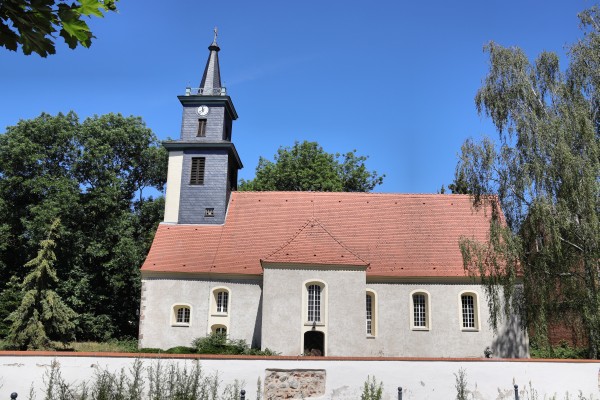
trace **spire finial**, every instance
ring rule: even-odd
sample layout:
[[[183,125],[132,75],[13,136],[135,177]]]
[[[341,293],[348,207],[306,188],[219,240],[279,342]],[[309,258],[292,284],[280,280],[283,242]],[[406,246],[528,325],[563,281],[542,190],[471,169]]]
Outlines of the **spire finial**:
[[[213,28],[214,35],[213,44],[216,45],[217,45],[218,28],[215,26],[214,30]]]

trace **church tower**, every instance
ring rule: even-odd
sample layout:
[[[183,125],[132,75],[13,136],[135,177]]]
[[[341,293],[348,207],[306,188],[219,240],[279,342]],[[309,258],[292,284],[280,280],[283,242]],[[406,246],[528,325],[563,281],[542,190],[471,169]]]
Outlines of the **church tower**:
[[[186,88],[185,95],[177,96],[183,107],[183,113],[180,138],[176,140],[163,142],[164,147],[168,150],[169,158],[164,222],[178,224],[224,224],[231,191],[237,189],[237,171],[243,167],[241,161],[234,145],[231,141],[232,123],[238,116],[231,100],[221,82],[218,54],[220,49],[217,43],[217,32],[215,27],[214,39],[209,48],[209,55],[199,88]]]

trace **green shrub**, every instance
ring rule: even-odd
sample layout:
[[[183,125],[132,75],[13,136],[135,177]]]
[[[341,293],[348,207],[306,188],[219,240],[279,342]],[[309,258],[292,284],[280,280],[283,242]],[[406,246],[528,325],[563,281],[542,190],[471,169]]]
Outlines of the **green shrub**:
[[[557,359],[583,359],[587,358],[587,348],[579,348],[571,347],[566,341],[561,341],[558,346],[553,347],[549,346],[539,346],[534,340],[530,344],[530,354],[531,358],[544,358],[548,359],[552,358]]]
[[[137,352],[142,353],[164,353],[164,350],[163,350],[159,348],[141,348],[137,350]]]
[[[177,346],[166,350],[165,354],[166,353],[171,354],[192,354],[197,353],[197,352],[196,348],[192,347],[182,346]]]
[[[277,355],[277,353],[269,349],[262,350],[250,348],[246,341],[241,339],[237,340],[228,339],[226,335],[218,334],[214,333],[207,336],[193,340],[192,345],[198,354],[213,354],[236,355]]]

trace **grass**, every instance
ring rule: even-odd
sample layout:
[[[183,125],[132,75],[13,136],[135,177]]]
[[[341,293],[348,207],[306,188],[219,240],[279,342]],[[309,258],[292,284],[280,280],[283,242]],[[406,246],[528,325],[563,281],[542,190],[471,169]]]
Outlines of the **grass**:
[[[69,349],[76,352],[113,352],[134,353],[138,352],[137,341],[135,340],[113,340],[106,342],[73,342],[68,345]]]

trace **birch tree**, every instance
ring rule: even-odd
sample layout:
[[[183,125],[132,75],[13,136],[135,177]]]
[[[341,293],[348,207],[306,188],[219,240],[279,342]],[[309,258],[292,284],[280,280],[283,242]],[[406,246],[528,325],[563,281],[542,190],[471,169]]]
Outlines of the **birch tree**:
[[[479,243],[464,237],[460,244],[465,266],[474,275],[481,276],[486,288],[493,327],[501,316],[518,312],[538,343],[548,346],[548,327],[558,323],[574,326],[588,345],[589,357],[598,359],[600,346],[600,283],[599,279],[600,235],[599,213],[600,207],[600,9],[594,7],[579,14],[583,37],[569,48],[569,64],[563,69],[556,54],[545,51],[532,63],[520,48],[502,46],[492,42],[484,47],[489,56],[490,68],[475,99],[478,112],[492,119],[498,134],[497,140],[486,138],[478,142],[470,139],[464,142],[456,173],[467,181],[475,206],[486,206],[492,218],[490,236],[486,243]],[[520,275],[523,280],[523,296],[519,296],[516,287]]]

